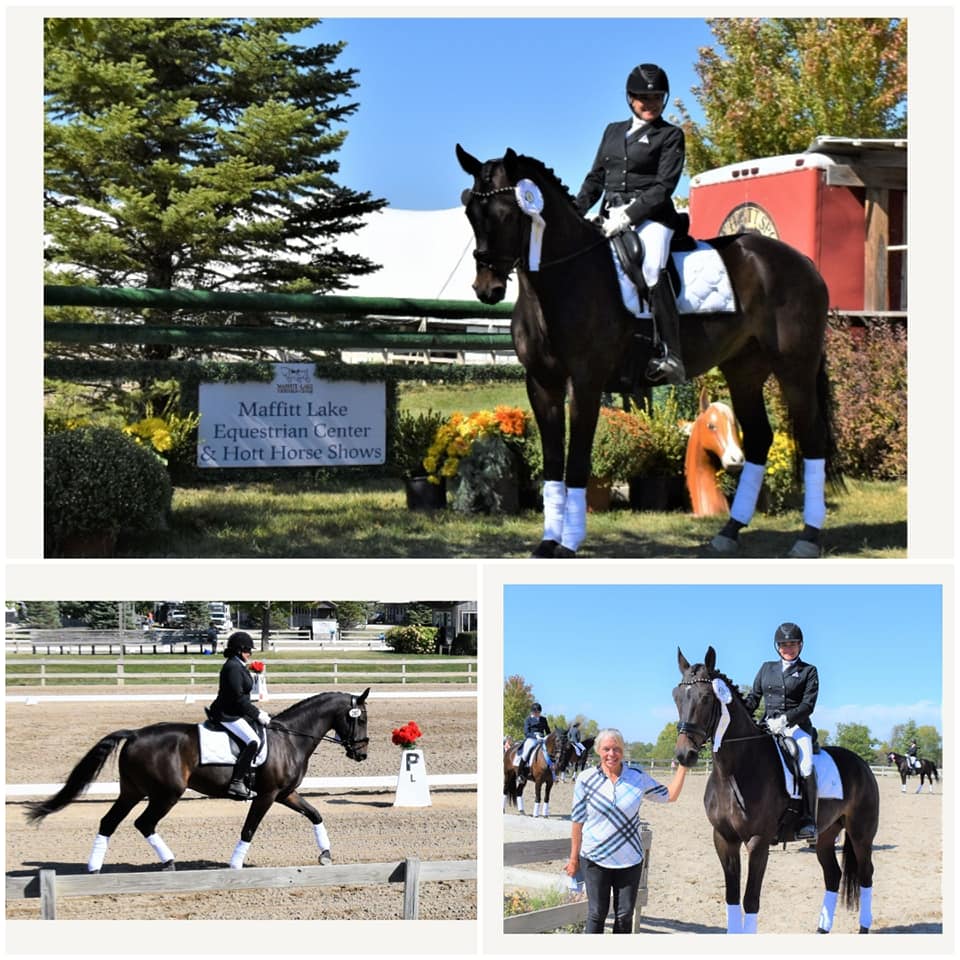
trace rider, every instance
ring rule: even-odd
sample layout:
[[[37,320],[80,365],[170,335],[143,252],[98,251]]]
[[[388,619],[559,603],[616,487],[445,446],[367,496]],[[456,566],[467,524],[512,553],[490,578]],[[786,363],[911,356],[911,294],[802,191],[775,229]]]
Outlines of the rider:
[[[542,707],[537,701],[531,705],[531,712],[524,722],[524,740],[521,747],[518,768],[518,775],[523,778],[529,778],[530,774],[529,765],[530,756],[540,739],[547,736],[550,732],[549,726],[546,718],[542,716]]]
[[[645,373],[651,381],[677,384],[685,382],[686,375],[680,352],[679,316],[667,269],[671,239],[681,220],[671,198],[680,178],[685,163],[685,138],[681,129],[663,119],[662,113],[669,95],[669,82],[666,72],[656,64],[644,63],[634,68],[626,81],[626,97],[631,113],[631,119],[611,123],[606,127],[592,167],[586,176],[575,201],[578,210],[584,215],[603,194],[600,210],[604,232],[609,238],[628,229],[635,230],[643,248],[642,272],[646,283],[652,316],[664,345],[664,355],[652,358]]]
[[[218,694],[208,710],[208,715],[244,742],[235,764],[226,795],[237,800],[253,799],[257,794],[246,785],[245,778],[260,748],[261,741],[253,725],[258,723],[266,727],[271,721],[270,715],[260,709],[250,700],[250,693],[253,687],[253,680],[246,665],[252,656],[253,644],[252,638],[245,632],[239,631],[231,634],[223,651],[225,662],[220,671]]]
[[[918,757],[918,747],[915,739],[912,739],[909,747],[907,751],[908,763],[913,769],[918,769],[920,765]]]
[[[567,738],[569,742],[573,747],[577,759],[582,755],[584,748],[581,739],[581,725],[580,721],[576,721],[570,725],[567,731]]]
[[[810,719],[817,700],[819,685],[817,668],[799,658],[803,643],[803,635],[799,625],[785,621],[776,629],[774,641],[780,660],[763,663],[754,681],[752,689],[744,698],[747,707],[751,712],[757,708],[762,696],[765,709],[764,720],[772,733],[792,737],[798,744],[800,755],[801,790],[803,806],[796,834],[798,840],[816,839],[816,779],[813,773],[813,752],[816,733]]]

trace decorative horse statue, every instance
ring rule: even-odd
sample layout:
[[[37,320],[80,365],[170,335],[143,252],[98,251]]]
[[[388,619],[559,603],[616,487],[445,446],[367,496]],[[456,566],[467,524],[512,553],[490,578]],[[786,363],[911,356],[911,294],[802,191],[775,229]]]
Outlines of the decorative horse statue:
[[[697,516],[712,516],[726,514],[729,509],[728,501],[718,485],[716,477],[718,469],[737,472],[743,469],[744,458],[739,439],[739,431],[733,411],[728,404],[718,401],[708,402],[706,389],[702,388],[699,400],[700,413],[691,426],[686,449],[684,471],[693,514]]]
[[[508,276],[516,269],[519,285],[511,326],[515,350],[526,371],[527,394],[541,435],[543,455],[544,533],[533,557],[574,557],[586,535],[585,493],[602,393],[619,377],[623,360],[629,358],[631,371],[644,371],[653,341],[641,347],[635,318],[624,306],[611,252],[601,229],[580,215],[567,188],[541,161],[507,150],[503,158],[482,162],[456,145],[460,167],[475,180],[461,198],[475,235],[475,294],[483,303],[496,304],[504,298]],[[729,275],[738,308],[736,313],[690,314],[680,324],[684,366],[691,377],[718,366],[727,380],[735,413],[742,428],[745,462],[728,521],[710,545],[721,556],[738,552],[738,533],[753,517],[773,436],[763,400],[763,384],[772,372],[781,385],[803,462],[804,526],[789,556],[818,557],[825,514],[825,483],[842,484],[834,468],[831,398],[823,354],[828,302],[826,286],[810,260],[786,244],[753,232],[711,239]],[[570,428],[566,443],[566,403],[569,398]],[[630,372],[625,379],[639,383]]]
[[[119,755],[120,795],[101,820],[87,870],[98,874],[111,836],[124,818],[145,796],[149,804],[134,824],[155,851],[166,871],[175,869],[175,856],[157,832],[158,823],[174,806],[187,788],[212,797],[225,797],[234,764],[201,765],[197,724],[159,723],[136,729],[117,730],[100,739],[77,764],[58,793],[44,801],[28,804],[28,820],[38,821],[70,804],[95,779],[116,747],[123,742]],[[256,798],[252,800],[229,866],[240,870],[256,830],[272,804],[276,801],[306,817],[313,825],[321,864],[331,864],[330,841],[320,813],[296,792],[306,773],[308,761],[323,739],[342,745],[349,758],[359,762],[367,757],[367,689],[359,696],[338,692],[321,693],[298,702],[276,715],[267,729],[267,756],[255,770]]]
[[[902,785],[901,792],[906,792],[906,783],[909,776],[919,774],[921,782],[914,793],[921,793],[925,778],[927,779],[930,793],[933,793],[933,785],[934,779],[939,780],[937,765],[931,760],[917,757],[920,767],[916,768],[911,765],[907,756],[891,751],[888,755],[888,764],[895,764],[900,774]]]
[[[677,649],[681,679],[673,694],[679,717],[675,759],[687,767],[693,766],[708,739],[713,741],[713,761],[704,796],[704,806],[713,829],[714,843],[724,873],[728,933],[756,933],[761,891],[770,846],[792,835],[790,804],[783,764],[774,738],[755,723],[735,685],[716,670],[716,652],[710,646],[702,663],[691,665]],[[859,904],[859,933],[868,933],[872,922],[872,847],[879,819],[879,791],[873,772],[859,756],[841,747],[821,748],[835,763],[841,790],[829,789],[818,768],[817,857],[822,870],[825,890],[817,932],[828,933],[832,927],[838,894],[842,884],[845,905],[851,908]],[[747,848],[748,872],[741,908],[740,881],[740,845]],[[845,829],[842,872],[837,862],[834,846],[841,829]]]
[[[529,762],[530,772],[535,788],[534,817],[549,817],[549,801],[558,765],[569,745],[565,731],[557,731],[550,734],[533,748]],[[503,807],[505,811],[508,804],[515,807],[521,814],[524,810],[522,793],[527,781],[518,775],[516,760],[522,747],[522,743],[504,750],[504,768]]]

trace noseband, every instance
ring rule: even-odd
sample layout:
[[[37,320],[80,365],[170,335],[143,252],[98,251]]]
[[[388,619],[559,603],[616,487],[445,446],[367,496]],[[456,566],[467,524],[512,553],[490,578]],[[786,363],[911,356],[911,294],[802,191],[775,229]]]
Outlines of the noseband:
[[[689,721],[682,720],[678,722],[678,733],[687,735],[692,738],[700,736],[701,740],[697,750],[702,750],[706,743],[711,737],[717,725],[719,710],[719,703],[714,697],[714,706],[711,713],[710,730]],[[712,684],[711,680],[707,678],[695,678],[688,680],[681,680],[678,686],[692,686],[696,684]]]

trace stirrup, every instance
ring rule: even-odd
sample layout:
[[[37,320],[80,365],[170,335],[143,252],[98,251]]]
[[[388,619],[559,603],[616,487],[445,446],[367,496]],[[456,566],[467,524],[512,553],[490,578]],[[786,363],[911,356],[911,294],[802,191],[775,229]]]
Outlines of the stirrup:
[[[681,384],[687,381],[686,372],[681,358],[669,350],[665,356],[651,359],[648,364],[646,371],[647,378],[656,383]]]
[[[231,780],[227,788],[226,795],[232,799],[245,800],[256,798],[257,794],[252,790],[241,780]]]
[[[817,831],[816,824],[812,822],[802,823],[797,827],[795,836],[799,840],[812,840],[817,838]]]

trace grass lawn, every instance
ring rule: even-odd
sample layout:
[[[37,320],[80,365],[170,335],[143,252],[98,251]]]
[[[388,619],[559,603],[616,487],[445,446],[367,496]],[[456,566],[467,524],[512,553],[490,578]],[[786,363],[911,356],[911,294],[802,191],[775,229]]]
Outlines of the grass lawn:
[[[514,516],[463,515],[450,510],[425,513],[407,511],[401,481],[385,479],[354,486],[333,483],[322,491],[304,489],[296,481],[177,489],[174,497],[172,525],[168,531],[120,541],[116,556],[160,558],[523,558],[540,539],[543,527],[540,511],[529,510]],[[826,557],[902,558],[907,555],[907,500],[905,484],[849,481],[847,494],[829,498],[823,551]],[[697,518],[689,514],[634,512],[625,507],[588,516],[587,538],[579,553],[582,558],[694,558],[707,555],[703,547],[722,526],[722,518]],[[778,558],[786,555],[803,523],[798,511],[778,516],[759,514],[741,536],[741,558]]]

